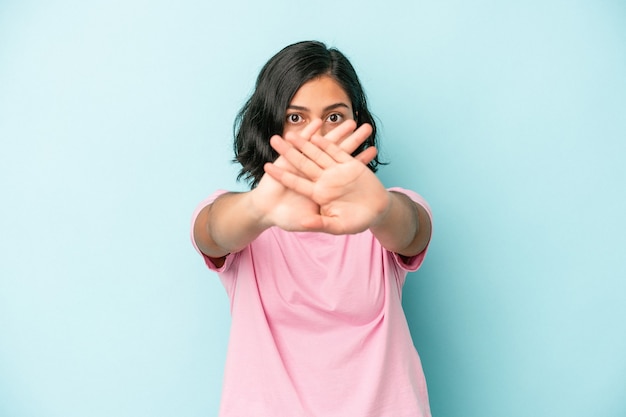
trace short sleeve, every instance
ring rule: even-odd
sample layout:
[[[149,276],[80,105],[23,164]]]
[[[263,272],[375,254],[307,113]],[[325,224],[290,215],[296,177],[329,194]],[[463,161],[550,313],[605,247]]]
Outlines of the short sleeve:
[[[217,267],[208,256],[201,252],[195,241],[194,234],[194,224],[200,212],[206,207],[211,204],[220,196],[229,192],[225,190],[218,190],[208,197],[199,203],[193,213],[191,221],[190,236],[192,244],[196,250],[203,258],[205,263],[210,270],[217,272],[221,272],[229,268],[232,263],[234,256],[231,254],[227,255],[225,262],[221,267]]]
[[[401,268],[409,272],[413,272],[420,268],[426,256],[430,245],[430,241],[423,251],[416,255],[409,258],[405,258],[396,253],[393,253],[394,259]],[[427,213],[432,223],[432,212],[430,207],[426,200],[420,195],[413,191],[397,187],[392,187],[387,190],[401,193],[407,196],[413,201],[423,207]]]

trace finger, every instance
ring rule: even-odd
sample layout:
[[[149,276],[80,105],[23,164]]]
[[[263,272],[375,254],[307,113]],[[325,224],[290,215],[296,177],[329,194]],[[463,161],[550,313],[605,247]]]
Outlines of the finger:
[[[323,121],[320,119],[313,119],[310,123],[305,126],[298,134],[298,135],[306,140],[310,140],[310,139],[313,135],[319,131],[323,124]]]
[[[338,144],[339,144],[350,134],[356,129],[356,122],[353,120],[346,120],[336,127],[324,135],[326,139]]]
[[[289,137],[289,143],[290,143],[311,161],[319,167],[324,169],[327,168],[335,163],[334,159],[321,149],[310,141],[297,137]],[[312,172],[312,174],[321,174],[321,172]],[[314,180],[317,178],[309,177]]]
[[[271,163],[266,163],[264,166],[264,171],[273,178],[287,188],[297,193],[309,198],[313,195],[314,183],[304,178],[287,171]]]
[[[341,148],[341,147],[334,143],[328,140],[323,137],[315,135],[311,140],[312,144],[317,146],[321,149],[332,158],[335,162],[339,163],[343,163],[348,162],[353,159],[352,155]]]
[[[361,162],[366,165],[368,164],[376,157],[377,153],[377,149],[374,147],[369,147],[357,155],[356,154],[355,159],[359,160]]]
[[[321,175],[322,170],[315,160],[313,160],[279,136],[275,136],[270,139],[270,145],[294,168],[310,179],[316,180]],[[302,142],[307,143],[307,141],[301,138],[297,139]],[[324,156],[332,162],[332,159],[327,155]],[[317,148],[319,153],[324,153],[318,148]]]
[[[353,120],[348,120],[329,132],[323,137],[330,140],[336,144],[342,149],[348,153],[351,154],[364,142],[370,137],[373,131],[372,127],[369,123],[364,123],[355,130],[354,129],[355,124]],[[318,133],[315,133],[311,139],[322,136]],[[341,134],[344,137],[337,139]]]
[[[351,134],[341,143],[340,148],[351,154],[360,146],[370,137],[373,131],[372,126],[366,123],[362,125]]]

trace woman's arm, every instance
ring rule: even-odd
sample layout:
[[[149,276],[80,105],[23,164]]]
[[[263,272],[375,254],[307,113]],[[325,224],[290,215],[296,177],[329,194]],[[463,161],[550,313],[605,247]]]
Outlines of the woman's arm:
[[[414,256],[420,253],[425,249],[429,242],[431,237],[432,227],[430,217],[425,208],[412,200],[404,194],[390,190],[389,195],[389,201],[387,210],[371,223],[370,229],[382,246],[388,250],[399,254],[406,257]]]
[[[319,213],[313,213],[303,220],[309,230],[335,234],[352,234],[361,232],[369,228],[386,249],[407,257],[416,255],[425,249],[430,239],[431,229],[430,217],[425,208],[414,202],[407,196],[401,193],[386,190],[381,182],[365,164],[375,156],[376,149],[368,148],[359,155],[353,157],[334,143],[318,135],[314,135],[309,139],[288,137],[284,140],[276,136],[271,142],[272,147],[293,166],[298,168],[296,172],[289,172],[273,164],[266,164],[265,169],[268,174],[285,187],[315,202],[320,208]],[[368,125],[363,125],[343,143],[360,142],[369,134]]]
[[[308,198],[290,190],[270,176],[264,175],[255,189],[242,193],[228,193],[217,198],[213,203],[201,210],[194,224],[194,239],[200,250],[212,259],[217,266],[221,266],[226,255],[243,249],[267,228],[274,226],[290,231],[308,230],[305,225],[307,217],[319,214],[320,207]],[[330,139],[338,143],[355,129],[352,125],[346,124],[329,135]],[[298,136],[306,140],[321,128],[322,120],[315,120],[302,130]],[[296,171],[283,156],[279,156],[272,164],[289,172]],[[349,153],[353,151],[361,142],[352,140],[338,146],[344,146]]]
[[[213,203],[201,210],[194,224],[194,238],[199,249],[213,260],[216,265],[228,254],[236,252],[244,248],[265,230],[271,227],[276,226],[288,231],[301,231],[308,230],[303,223],[307,217],[319,214],[319,206],[311,200],[288,189],[269,176],[264,175],[257,187],[250,191],[241,193],[227,193],[217,198]],[[288,167],[284,159],[280,157],[273,164]]]
[[[261,220],[261,215],[250,202],[250,192],[245,193],[228,193],[219,197],[212,203],[201,210],[196,218],[194,225],[194,239],[200,251],[213,260],[214,264],[219,267],[223,264],[225,256],[230,253],[239,251],[246,246],[268,227]]]
[[[241,250],[269,227],[276,226],[288,231],[309,231],[315,229],[310,226],[310,218],[317,219],[320,215],[320,205],[308,196],[297,192],[268,175],[264,175],[256,188],[246,193],[230,193],[220,196],[210,205],[201,210],[194,224],[194,239],[200,250],[212,259],[217,266],[223,264],[225,255]],[[354,132],[355,124],[350,120],[326,135],[327,140],[347,155],[354,151],[369,135],[368,125]],[[306,143],[322,126],[322,120],[314,120],[298,134],[289,135]],[[288,160],[294,158],[287,158],[281,155],[271,165],[283,172],[293,173],[298,171]],[[370,151],[365,151],[357,165],[366,170],[365,165],[374,154]],[[272,141],[281,140],[277,135]]]

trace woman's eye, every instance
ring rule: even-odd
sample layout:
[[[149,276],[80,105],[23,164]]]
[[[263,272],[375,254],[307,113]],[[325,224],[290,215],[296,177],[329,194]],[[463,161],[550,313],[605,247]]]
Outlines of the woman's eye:
[[[299,114],[289,114],[287,117],[288,122],[294,124],[296,124],[302,122],[303,119],[302,118]]]
[[[337,113],[332,113],[334,114],[329,115],[327,119],[327,121],[331,122],[332,123],[337,123],[341,121],[342,119],[342,115]]]

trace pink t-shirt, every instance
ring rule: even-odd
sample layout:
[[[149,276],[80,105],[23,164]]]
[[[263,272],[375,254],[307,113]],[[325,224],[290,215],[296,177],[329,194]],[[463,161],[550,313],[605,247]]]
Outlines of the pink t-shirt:
[[[275,227],[267,230],[243,250],[227,256],[225,264],[219,269],[204,255],[207,266],[218,273],[230,299],[232,320],[220,412],[220,417],[415,417],[430,416],[426,384],[420,360],[413,343],[401,304],[401,291],[408,271],[416,271],[424,259],[427,250],[405,262],[397,255],[384,249],[369,231],[353,235],[338,236],[308,232],[287,232]],[[431,212],[423,198],[411,191],[394,188],[390,190],[404,193]],[[193,217],[194,222],[199,211],[224,192],[217,192],[199,205]]]

